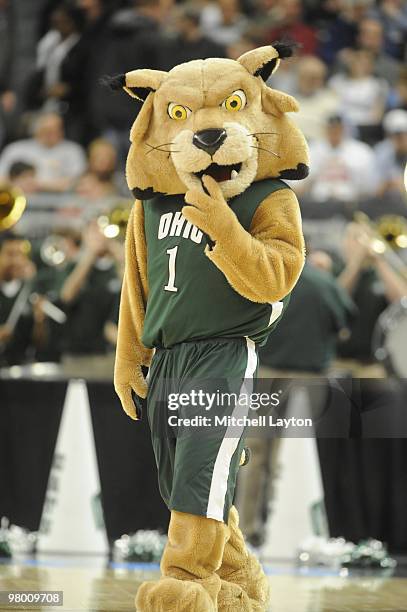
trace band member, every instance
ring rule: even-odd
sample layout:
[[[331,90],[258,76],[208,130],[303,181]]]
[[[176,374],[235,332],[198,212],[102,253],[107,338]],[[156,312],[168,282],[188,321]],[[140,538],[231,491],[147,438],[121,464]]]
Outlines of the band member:
[[[31,292],[31,285],[36,271],[34,265],[28,256],[27,249],[27,242],[20,236],[8,232],[0,234],[0,365],[7,366],[23,363],[28,358],[30,349],[35,343],[40,342],[43,335],[43,318],[39,303],[32,309],[29,299]]]

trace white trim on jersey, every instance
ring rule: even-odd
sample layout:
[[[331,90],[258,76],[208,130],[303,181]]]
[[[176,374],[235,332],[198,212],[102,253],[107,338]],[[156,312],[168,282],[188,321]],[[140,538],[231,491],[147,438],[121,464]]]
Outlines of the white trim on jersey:
[[[215,462],[212,476],[207,509],[206,516],[213,519],[223,522],[224,518],[224,508],[230,470],[231,461],[245,429],[243,426],[239,428],[232,425],[227,428],[224,438],[220,446]],[[239,400],[232,413],[232,418],[241,418],[247,416],[250,408],[250,395],[253,389],[253,379],[257,366],[257,356],[255,344],[250,338],[246,338],[247,348],[247,363],[243,381],[239,393]],[[243,396],[247,398],[247,402],[241,402],[240,399]],[[238,437],[231,437],[232,430],[234,436],[239,433]]]

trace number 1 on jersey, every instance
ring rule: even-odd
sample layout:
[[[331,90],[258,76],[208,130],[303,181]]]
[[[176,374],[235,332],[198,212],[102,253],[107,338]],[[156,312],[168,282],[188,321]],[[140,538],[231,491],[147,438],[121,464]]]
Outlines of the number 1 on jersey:
[[[178,248],[178,246],[176,246],[166,251],[169,256],[169,276],[167,285],[164,288],[164,290],[173,292],[177,292],[178,288],[175,285],[175,267],[176,259]]]

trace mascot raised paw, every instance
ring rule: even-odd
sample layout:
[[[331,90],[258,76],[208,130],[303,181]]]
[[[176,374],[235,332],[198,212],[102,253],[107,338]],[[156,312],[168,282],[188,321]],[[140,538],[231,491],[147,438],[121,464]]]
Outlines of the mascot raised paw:
[[[147,414],[157,466],[160,492],[171,513],[167,545],[161,561],[161,579],[141,584],[135,600],[138,612],[264,612],[269,609],[269,584],[259,563],[246,549],[233,502],[236,479],[243,448],[250,394],[257,369],[257,349],[267,338],[282,317],[304,263],[304,246],[299,205],[293,192],[283,179],[302,179],[308,174],[308,154],[304,137],[285,114],[298,110],[295,99],[266,85],[269,76],[292,51],[289,45],[278,43],[248,52],[237,60],[217,59],[191,61],[166,72],[143,69],[110,78],[112,89],[123,89],[142,106],[131,130],[126,172],[128,184],[136,199],[127,227],[125,272],[121,300],[114,384],[124,409],[131,419],[139,419],[139,398],[147,398]],[[149,366],[148,382],[144,377],[142,366]]]

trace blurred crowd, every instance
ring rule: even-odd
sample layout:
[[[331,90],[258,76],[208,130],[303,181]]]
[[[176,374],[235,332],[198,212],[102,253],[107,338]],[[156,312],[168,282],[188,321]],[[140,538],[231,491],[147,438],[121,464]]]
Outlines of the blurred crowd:
[[[47,232],[39,231],[30,212],[30,224],[18,224],[14,232],[0,232],[0,366],[46,360],[61,363],[68,375],[111,373],[117,329],[117,314],[123,262],[122,234],[108,236],[100,224],[100,211],[107,203],[130,198],[124,179],[124,163],[129,144],[129,128],[140,108],[138,101],[113,93],[101,85],[101,77],[146,67],[166,70],[183,61],[216,56],[235,58],[252,48],[278,40],[293,40],[298,45],[295,57],[284,61],[268,83],[297,97],[301,111],[292,117],[304,132],[310,145],[311,171],[307,180],[291,185],[299,197],[304,218],[317,221],[339,216],[348,224],[336,249],[321,249],[310,240],[308,263],[290,306],[292,317],[278,328],[281,351],[263,352],[264,365],[282,370],[325,372],[339,355],[362,365],[374,363],[371,339],[378,317],[388,305],[399,301],[406,293],[405,274],[396,273],[381,252],[372,248],[372,236],[367,228],[351,220],[355,211],[365,211],[373,220],[389,213],[406,218],[406,196],[403,176],[407,158],[407,4],[402,0],[235,0],[176,2],[172,0],[43,0],[31,3],[20,0],[0,0],[0,180],[21,189],[28,199],[28,211],[34,211],[36,202],[49,221]],[[292,351],[289,332],[296,324],[307,352]],[[85,204],[86,213],[73,221],[71,201],[76,198]],[[69,196],[68,209],[59,203]],[[56,208],[65,212],[53,220]],[[404,225],[398,232],[407,235]]]

